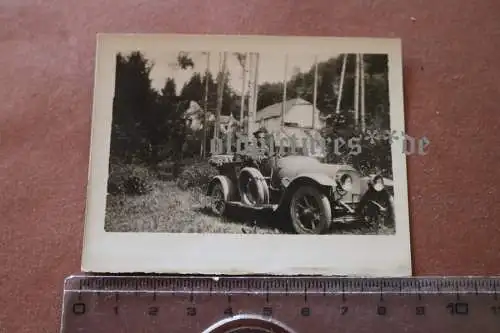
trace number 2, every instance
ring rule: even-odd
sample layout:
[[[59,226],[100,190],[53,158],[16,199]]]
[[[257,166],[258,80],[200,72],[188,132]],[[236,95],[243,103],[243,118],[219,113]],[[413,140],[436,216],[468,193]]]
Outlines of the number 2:
[[[386,307],[384,306],[379,306],[377,309],[377,314],[382,316],[386,315]]]

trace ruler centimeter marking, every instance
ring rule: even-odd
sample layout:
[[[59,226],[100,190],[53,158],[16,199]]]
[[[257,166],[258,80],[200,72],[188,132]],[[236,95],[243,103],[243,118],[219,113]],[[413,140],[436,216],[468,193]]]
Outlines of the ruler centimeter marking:
[[[451,331],[459,333],[475,331],[500,333],[500,306],[496,291],[500,281],[500,277],[400,278],[365,278],[283,277],[200,277],[86,276],[71,276],[65,280],[63,311],[61,332],[134,332],[138,331],[159,332],[230,332],[226,325],[240,325],[227,320],[241,320],[241,326],[254,324],[252,332],[325,332],[335,328],[342,331],[373,332],[381,331],[388,332],[434,332]],[[271,318],[282,323],[283,327],[271,322]],[[312,322],[306,318],[315,318]]]
[[[458,295],[465,293],[489,293],[496,295],[497,286],[500,285],[500,278],[386,278],[382,279],[374,278],[361,279],[357,278],[331,278],[271,277],[250,277],[246,278],[236,277],[216,277],[212,278],[206,277],[184,277],[180,278],[162,277],[125,277],[115,276],[105,277],[83,276],[71,276],[65,280],[65,291],[92,292],[144,292],[159,293],[164,292],[187,293],[211,293],[215,292],[236,293],[320,293],[324,294],[333,293],[410,293],[414,294],[439,293],[443,294],[452,293]]]

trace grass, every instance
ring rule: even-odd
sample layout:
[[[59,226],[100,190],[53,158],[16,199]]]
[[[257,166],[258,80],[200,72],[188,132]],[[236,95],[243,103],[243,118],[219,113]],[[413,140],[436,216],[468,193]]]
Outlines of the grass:
[[[105,231],[122,232],[158,232],[181,233],[262,233],[271,234],[281,233],[278,229],[267,226],[259,226],[257,220],[258,218],[251,214],[240,214],[243,216],[231,216],[231,218],[221,218],[212,215],[207,207],[209,202],[200,189],[181,190],[174,181],[165,181],[157,180],[152,184],[153,189],[150,193],[140,196],[108,195],[105,225]]]
[[[238,234],[245,233],[268,234],[282,234],[286,232],[279,227],[280,223],[272,213],[266,212],[256,212],[249,209],[236,208],[228,211],[227,217],[221,218],[213,215],[208,207],[210,203],[209,198],[204,195],[204,189],[198,186],[182,189],[178,185],[176,181],[149,177],[148,181],[151,191],[142,195],[108,194],[105,222],[105,230],[109,232],[154,232],[177,233],[229,233]],[[394,234],[394,229],[381,226],[378,230],[362,224],[337,225],[331,233],[338,234],[356,234],[360,235],[373,234]]]

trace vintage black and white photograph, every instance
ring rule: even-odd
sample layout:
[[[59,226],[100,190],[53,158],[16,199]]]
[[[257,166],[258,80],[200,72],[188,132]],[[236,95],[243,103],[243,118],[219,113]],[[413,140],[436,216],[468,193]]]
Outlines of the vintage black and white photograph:
[[[90,172],[83,268],[104,270],[206,273],[257,273],[302,274],[315,271],[321,274],[411,274],[406,169],[406,156],[403,152],[404,122],[401,47],[399,40],[334,38],[107,34],[98,37]],[[177,252],[176,260],[166,260]]]

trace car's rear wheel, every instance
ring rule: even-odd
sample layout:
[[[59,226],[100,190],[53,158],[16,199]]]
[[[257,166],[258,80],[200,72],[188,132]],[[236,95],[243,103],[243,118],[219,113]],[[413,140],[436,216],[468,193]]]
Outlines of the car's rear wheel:
[[[226,210],[226,206],[227,206],[222,185],[219,181],[214,186],[211,192],[210,199],[211,197],[210,203],[210,207],[212,212],[217,216],[222,216],[225,214]]]
[[[290,204],[290,215],[293,227],[296,232],[300,234],[320,234],[324,233],[330,229],[332,218],[332,214],[330,202],[326,195],[320,191],[319,187],[306,185],[299,187],[292,196]]]

